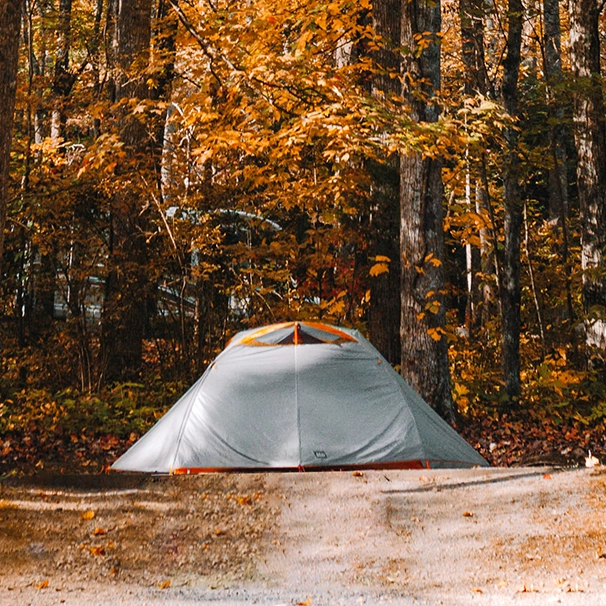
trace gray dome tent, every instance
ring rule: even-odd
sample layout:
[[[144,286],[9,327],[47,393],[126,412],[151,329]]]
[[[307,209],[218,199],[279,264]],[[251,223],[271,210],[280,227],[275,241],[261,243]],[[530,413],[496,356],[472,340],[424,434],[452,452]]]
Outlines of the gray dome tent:
[[[171,473],[193,473],[215,471],[251,471],[371,468],[469,467],[487,465],[486,461],[411,389],[404,380],[358,331],[314,322],[289,322],[238,333],[202,376],[156,425],[114,463],[113,470]]]

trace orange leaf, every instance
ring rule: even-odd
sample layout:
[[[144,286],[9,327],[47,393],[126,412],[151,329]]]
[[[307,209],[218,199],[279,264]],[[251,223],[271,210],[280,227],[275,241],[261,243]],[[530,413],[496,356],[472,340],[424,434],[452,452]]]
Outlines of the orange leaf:
[[[236,500],[238,504],[243,505],[251,505],[252,501],[252,499],[250,496],[246,495],[247,496],[242,496],[236,497]]]
[[[464,516],[462,517],[473,517],[474,515],[474,513],[469,511],[465,511],[462,515]]]
[[[171,580],[170,579],[165,581],[158,586],[160,590],[161,589],[165,589],[169,588],[171,584]]]
[[[36,585],[36,589],[40,590],[43,589],[47,588],[49,585],[49,580],[47,579]]]
[[[84,520],[92,520],[95,516],[95,512],[91,510],[88,510],[81,515],[81,518]]]
[[[101,556],[105,555],[105,548],[102,546],[98,547],[89,547],[90,553],[95,556]]]
[[[98,527],[96,527],[93,532],[94,535],[97,536],[102,536],[107,534],[105,529]]]

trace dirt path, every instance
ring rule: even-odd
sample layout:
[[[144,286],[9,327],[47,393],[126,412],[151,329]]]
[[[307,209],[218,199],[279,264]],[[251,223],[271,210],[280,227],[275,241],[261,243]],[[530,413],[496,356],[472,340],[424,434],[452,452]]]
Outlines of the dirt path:
[[[550,604],[601,606],[606,604],[606,470],[491,469],[466,471],[392,472],[226,475],[154,479],[146,477],[104,476],[77,478],[50,478],[31,484],[3,482],[0,487],[0,604],[122,604],[221,604],[324,605],[377,604],[479,606],[516,604],[544,606]]]

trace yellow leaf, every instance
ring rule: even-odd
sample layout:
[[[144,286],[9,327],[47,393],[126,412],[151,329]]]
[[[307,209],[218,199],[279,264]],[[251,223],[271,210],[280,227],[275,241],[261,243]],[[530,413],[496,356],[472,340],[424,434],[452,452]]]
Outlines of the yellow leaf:
[[[88,510],[81,515],[81,518],[84,520],[92,520],[95,516],[95,512],[91,510]]]
[[[47,588],[49,585],[49,580],[47,579],[36,585],[36,589],[40,590],[43,589]]]
[[[464,385],[455,382],[455,391],[460,395],[464,395],[469,394],[469,389]]]
[[[434,341],[440,341],[442,337],[441,332],[436,329],[431,328],[427,331],[429,335]]]
[[[426,263],[430,263],[436,267],[442,265],[442,262],[433,255],[433,253],[431,253],[426,256],[424,260]]]
[[[377,262],[381,262],[388,263],[392,260],[388,257],[383,255],[376,255],[374,260]]]
[[[389,272],[389,266],[385,263],[377,263],[371,267],[369,271],[370,276],[372,277],[380,275]]]
[[[169,588],[171,584],[171,580],[169,579],[160,584],[158,587],[160,589],[165,589]]]

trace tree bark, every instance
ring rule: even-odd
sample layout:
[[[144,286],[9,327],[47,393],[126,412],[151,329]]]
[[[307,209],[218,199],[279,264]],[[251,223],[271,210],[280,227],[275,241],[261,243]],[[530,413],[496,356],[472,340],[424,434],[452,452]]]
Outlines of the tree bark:
[[[599,13],[597,0],[569,0],[570,24],[571,69],[576,80],[574,100],[574,122],[577,153],[577,180],[581,225],[581,258],[583,274],[583,300],[586,317],[585,325],[589,364],[606,372],[606,279],[604,265],[604,256],[606,248],[606,128],[604,120],[604,103],[600,64]]]
[[[389,271],[371,278],[369,312],[369,336],[371,341],[391,364],[399,363],[401,354],[400,343],[400,318],[401,308],[400,295],[399,230],[399,194],[400,190],[399,157],[395,154],[381,162],[372,162],[369,168],[373,179],[370,219],[369,255],[371,259],[381,256],[389,258]],[[373,21],[375,32],[384,39],[385,45],[375,53],[374,59],[381,71],[373,77],[373,93],[387,98],[401,95],[400,79],[389,76],[400,72],[400,54],[398,50],[400,38],[401,0],[381,0],[373,3]]]
[[[125,186],[112,199],[112,214],[110,228],[109,272],[106,281],[101,340],[101,363],[104,380],[108,382],[137,379],[142,365],[143,343],[147,322],[147,305],[149,281],[147,275],[146,215],[141,208],[146,203],[142,187],[137,182],[140,176],[150,176],[149,166],[150,162],[149,139],[145,124],[130,112],[127,106],[119,109],[117,120],[121,138],[125,145],[126,155],[118,177],[124,179]],[[112,91],[116,101],[149,98],[150,92],[142,72],[149,63],[151,44],[151,0],[123,0],[114,5],[114,45],[115,74]]]
[[[567,130],[565,126],[565,112],[564,105],[558,98],[558,88],[562,81],[561,30],[559,7],[559,0],[543,0],[543,16],[544,30],[543,45],[544,67],[548,113],[550,121],[549,135],[550,151],[552,163],[548,173],[549,218],[551,222],[561,229],[562,237],[561,256],[566,278],[566,304],[565,317],[570,321],[573,315],[572,292],[569,259],[569,231],[568,227],[569,201],[566,142]]]
[[[8,210],[8,200],[9,190],[8,185],[11,145],[15,103],[18,60],[18,51],[23,0],[0,0],[0,280],[2,275],[2,265],[4,249],[4,240]]]
[[[419,153],[405,153],[400,160],[401,188],[400,192],[401,319],[402,374],[430,405],[449,421],[454,419],[445,329],[444,278],[443,186],[441,174],[442,157],[424,157]],[[436,122],[440,111],[433,95],[440,87],[440,49],[438,36],[441,26],[440,3],[433,0],[405,0],[402,5],[402,47],[409,50],[403,58],[403,98],[412,118],[419,122]],[[418,46],[422,38],[423,46]]]
[[[519,399],[521,389],[520,378],[520,302],[521,298],[520,275],[520,246],[522,219],[522,208],[520,187],[518,179],[519,162],[517,149],[518,137],[516,128],[508,128],[505,134],[507,145],[503,178],[504,232],[504,245],[501,282],[501,317],[502,325],[501,348],[501,375],[504,391],[500,407],[501,412],[507,412]],[[508,25],[507,52],[503,67],[502,101],[507,112],[513,118],[518,117],[518,78],[521,60],[521,47],[524,9],[521,0],[510,0],[508,7]]]
[[[484,0],[459,0],[459,11],[461,23],[461,38],[463,63],[465,67],[464,80],[464,93],[469,96],[475,94],[488,95],[491,91],[491,86],[486,67],[484,45],[484,24],[485,4]]]

